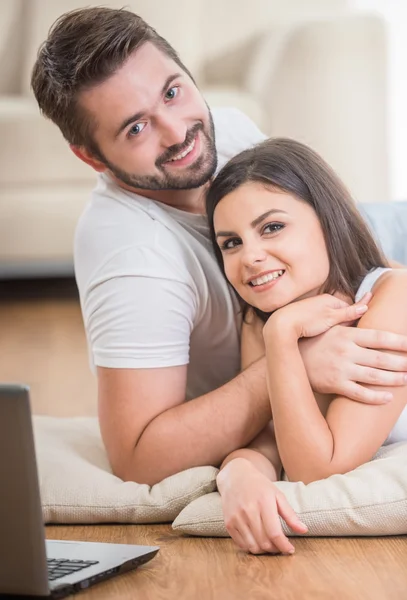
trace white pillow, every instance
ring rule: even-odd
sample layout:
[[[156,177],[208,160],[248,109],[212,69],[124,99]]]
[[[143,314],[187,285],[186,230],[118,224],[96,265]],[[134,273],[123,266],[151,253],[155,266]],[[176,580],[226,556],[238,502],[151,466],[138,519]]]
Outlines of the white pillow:
[[[307,485],[299,482],[282,481],[276,484],[284,494],[302,522],[308,526],[308,536],[370,536],[407,534],[407,441],[382,447],[373,460],[344,475],[334,475],[324,480],[314,482]],[[228,536],[223,519],[220,495],[215,492],[195,500],[180,512],[173,524],[174,529],[187,534],[224,537]],[[283,522],[284,533],[295,535]]]
[[[200,467],[187,470],[166,479],[154,486],[123,481],[112,474],[101,438],[97,418],[63,418],[36,416],[33,419],[43,512],[44,523],[142,523],[171,522],[185,506],[193,500],[216,489],[215,481],[217,470],[212,467]]]

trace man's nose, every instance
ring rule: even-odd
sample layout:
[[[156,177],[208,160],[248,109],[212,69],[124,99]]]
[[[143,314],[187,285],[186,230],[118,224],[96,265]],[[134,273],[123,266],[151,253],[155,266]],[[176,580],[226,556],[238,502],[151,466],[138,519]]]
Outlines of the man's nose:
[[[172,146],[184,143],[187,135],[187,126],[185,122],[173,114],[160,115],[159,124],[161,136],[161,144],[166,149]]]

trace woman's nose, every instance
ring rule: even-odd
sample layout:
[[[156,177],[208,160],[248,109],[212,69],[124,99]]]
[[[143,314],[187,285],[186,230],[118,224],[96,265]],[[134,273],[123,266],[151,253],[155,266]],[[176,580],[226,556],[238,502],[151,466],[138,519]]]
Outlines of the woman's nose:
[[[243,261],[246,266],[250,266],[259,263],[263,262],[267,256],[265,251],[260,244],[253,244],[246,247],[243,253]]]

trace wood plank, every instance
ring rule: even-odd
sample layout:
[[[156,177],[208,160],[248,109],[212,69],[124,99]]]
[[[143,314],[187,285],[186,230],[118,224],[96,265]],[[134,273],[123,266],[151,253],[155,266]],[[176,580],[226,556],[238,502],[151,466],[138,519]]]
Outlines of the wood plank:
[[[31,399],[33,413],[60,416],[80,416],[95,415],[97,411],[97,390],[96,379],[90,371],[84,329],[79,305],[76,300],[47,300],[0,302],[0,380],[4,382],[21,382],[31,386]]]
[[[159,545],[161,549],[156,557],[137,571],[123,575],[88,590],[84,595],[87,599],[182,600],[199,598],[199,600],[251,600],[267,598],[283,600],[405,600],[407,589],[407,544],[406,537],[378,538],[304,538],[293,540],[297,552],[292,556],[251,556],[239,551],[230,539],[197,538],[182,536],[172,531],[169,525],[110,525],[100,526],[48,527],[48,536],[52,539],[75,539],[85,541],[101,541]]]

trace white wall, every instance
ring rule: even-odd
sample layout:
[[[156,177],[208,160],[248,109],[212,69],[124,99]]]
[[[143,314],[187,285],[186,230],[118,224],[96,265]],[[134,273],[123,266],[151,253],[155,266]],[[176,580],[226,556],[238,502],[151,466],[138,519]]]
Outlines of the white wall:
[[[204,49],[204,53],[207,60],[223,52],[232,46],[236,46],[253,37],[256,33],[272,28],[276,21],[289,20],[302,20],[335,14],[346,9],[347,5],[347,0],[206,0],[201,11],[201,17],[202,31],[211,32]]]
[[[388,62],[387,66],[388,78],[388,93],[387,104],[389,169],[390,199],[395,200],[407,200],[407,0],[349,0],[350,7],[357,10],[373,9],[385,18],[388,30]]]

